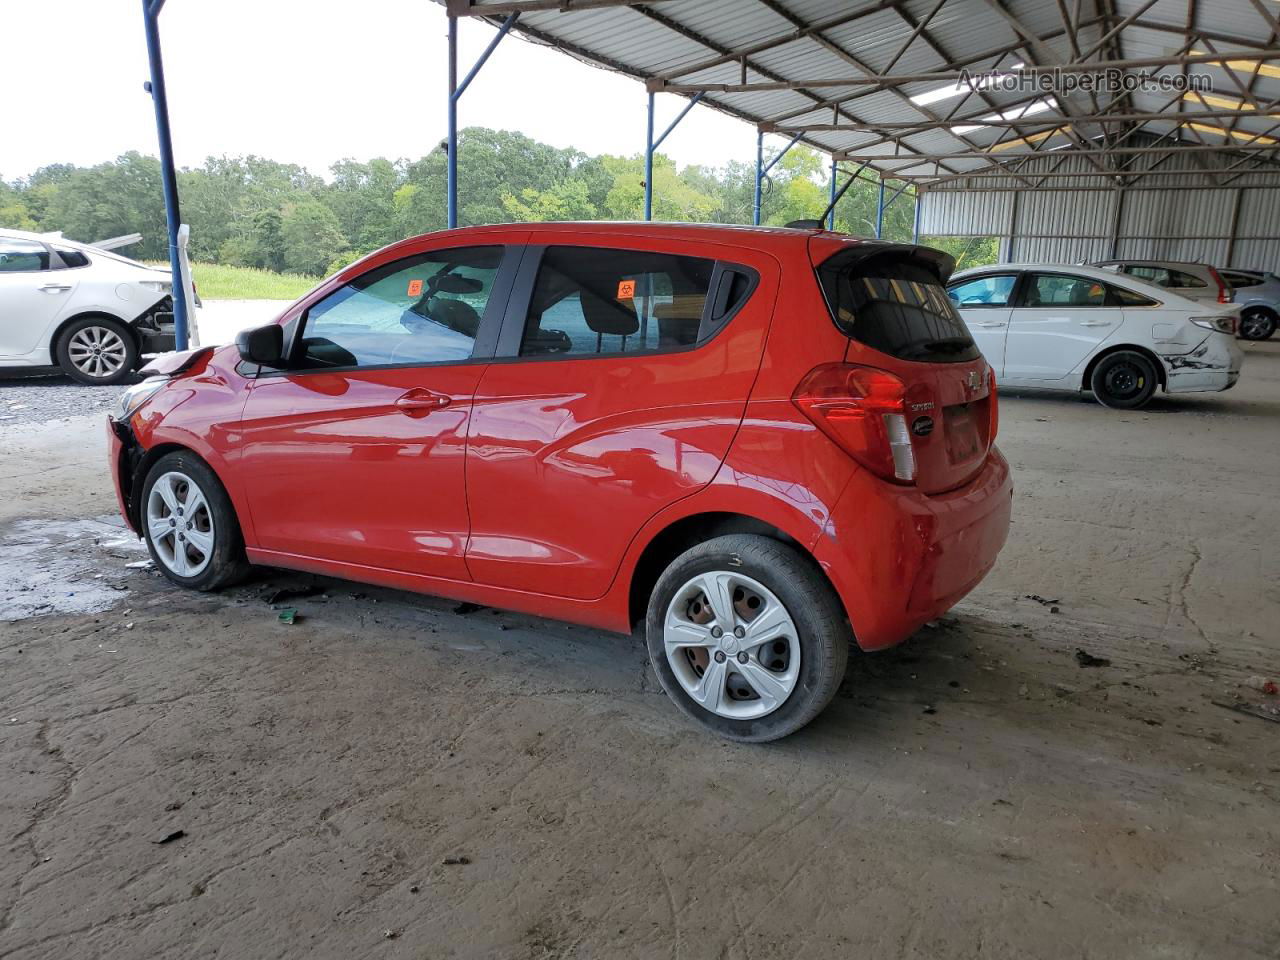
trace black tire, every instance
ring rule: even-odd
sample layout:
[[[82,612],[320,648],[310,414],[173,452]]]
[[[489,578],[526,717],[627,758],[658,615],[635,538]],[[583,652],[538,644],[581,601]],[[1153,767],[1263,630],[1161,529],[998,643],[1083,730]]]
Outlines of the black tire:
[[[234,584],[245,577],[250,568],[245,555],[242,535],[234,509],[224,487],[210,468],[194,454],[186,451],[177,451],[163,456],[152,465],[143,482],[138,514],[142,535],[157,569],[175,584],[200,591],[210,591]],[[158,547],[150,524],[149,507],[156,484],[168,475],[180,475],[194,482],[207,505],[207,511],[200,515],[200,526],[213,535],[211,554],[203,567],[189,575],[183,575],[174,568],[172,558],[177,547],[175,533]],[[189,557],[188,548],[184,546],[184,557]]]
[[[1277,325],[1277,317],[1275,313],[1263,307],[1256,307],[1245,310],[1241,316],[1239,335],[1241,339],[1252,341],[1260,341],[1269,339],[1275,332]]]
[[[1145,406],[1151,399],[1159,383],[1157,372],[1151,361],[1144,355],[1135,351],[1121,350],[1107,355],[1099,361],[1092,371],[1089,385],[1096,399],[1105,406],[1118,409],[1136,409]]]
[[[55,345],[55,359],[64,372],[78,382],[90,385],[110,385],[119,383],[130,377],[138,365],[139,356],[138,341],[133,331],[120,321],[106,317],[92,316],[77,319],[61,332]]]
[[[660,577],[651,594],[646,621],[647,642],[651,663],[666,694],[686,715],[728,740],[757,743],[780,739],[800,729],[816,717],[833,698],[844,676],[852,635],[838,599],[815,565],[791,546],[763,536],[742,534],[718,537],[691,548],[675,559]],[[800,665],[794,688],[772,712],[753,719],[738,719],[722,716],[703,707],[686,692],[667,658],[664,639],[664,624],[668,608],[681,590],[696,576],[717,571],[747,575],[772,592],[793,621],[799,645]]]

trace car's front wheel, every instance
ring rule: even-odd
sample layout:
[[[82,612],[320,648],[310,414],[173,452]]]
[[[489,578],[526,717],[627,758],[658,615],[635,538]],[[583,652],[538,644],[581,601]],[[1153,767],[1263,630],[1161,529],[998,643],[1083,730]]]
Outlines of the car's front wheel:
[[[229,498],[222,485],[209,467],[192,454],[180,450],[161,457],[150,469],[143,484],[140,514],[144,539],[157,568],[170,580],[182,586],[203,591],[212,590],[238,581],[248,570],[240,528]]]
[[[1275,332],[1277,325],[1277,319],[1276,314],[1264,308],[1252,308],[1245,311],[1241,316],[1239,334],[1242,339],[1253,341],[1259,341],[1269,339]]]
[[[55,358],[66,374],[79,382],[92,385],[109,385],[121,382],[131,374],[137,365],[139,355],[137,342],[132,332],[122,322],[106,317],[86,317],[73,322],[61,334],[55,347]]]
[[[782,738],[808,724],[832,699],[845,672],[851,635],[837,598],[816,567],[789,545],[758,535],[727,535],[704,542],[677,557],[659,579],[650,597],[646,624],[649,655],[663,689],[682,711],[723,737],[736,741],[761,742]]]
[[[1154,366],[1146,356],[1134,351],[1120,350],[1105,357],[1094,367],[1090,380],[1090,386],[1096,399],[1105,406],[1121,409],[1136,409],[1147,405],[1158,385],[1158,377]]]

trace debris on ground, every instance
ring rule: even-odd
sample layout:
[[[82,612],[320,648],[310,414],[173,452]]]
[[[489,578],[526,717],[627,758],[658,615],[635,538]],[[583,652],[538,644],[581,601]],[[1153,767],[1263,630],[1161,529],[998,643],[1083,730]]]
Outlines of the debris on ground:
[[[1099,657],[1093,655],[1082,649],[1077,648],[1075,655],[1075,659],[1081,668],[1090,668],[1107,667],[1112,665],[1111,659]]]
[[[185,831],[180,829],[168,834],[159,840],[151,841],[154,845],[165,845],[180,839],[186,836]]]
[[[1049,599],[1037,594],[1029,594],[1024,596],[1025,599],[1032,600],[1044,606],[1053,606],[1060,603],[1061,599]]]
[[[395,939],[399,936],[399,932],[393,929],[388,928],[383,930],[383,937],[388,940]]]
[[[1249,688],[1256,690],[1269,695],[1276,695],[1280,693],[1280,689],[1275,681],[1264,677],[1255,675],[1249,677],[1245,684]]]
[[[937,708],[931,705],[926,705],[923,709],[923,713],[927,715],[932,715],[937,713]]]
[[[153,560],[149,559],[135,561],[125,564],[125,567],[129,569],[148,569],[154,566]]]
[[[288,625],[293,625],[301,618],[295,608],[287,608],[280,611],[277,618],[280,623]]]
[[[324,588],[316,583],[309,586],[294,588],[283,588],[276,590],[266,598],[266,602],[273,606],[288,600],[308,598],[323,593]]]
[[[453,610],[454,614],[465,615],[472,614],[484,608],[481,605],[469,602],[463,602],[455,606]]]
[[[181,809],[182,805],[181,801],[174,801],[167,804],[164,809],[167,812],[172,812]]]
[[[443,865],[467,865],[471,862],[467,856],[463,855],[445,857],[442,861]]]
[[[1256,704],[1240,701],[1232,702],[1228,701],[1210,700],[1213,704],[1233,711],[1275,722],[1280,723],[1280,706],[1268,704]]]

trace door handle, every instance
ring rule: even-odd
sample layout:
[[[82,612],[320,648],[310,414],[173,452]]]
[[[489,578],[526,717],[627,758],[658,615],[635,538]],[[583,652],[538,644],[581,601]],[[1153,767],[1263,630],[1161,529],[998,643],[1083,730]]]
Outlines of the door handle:
[[[1081,326],[1086,327],[1095,327],[1108,326],[1112,325],[1112,321],[1102,320],[1096,320],[1094,321],[1081,321]]]
[[[43,292],[50,293],[60,293],[69,291],[72,286],[53,283],[48,283],[38,288]]]
[[[406,412],[417,412],[441,409],[449,405],[452,397],[423,388],[414,388],[401,396],[394,402],[397,408]]]
[[[996,327],[1002,327],[1006,325],[1006,322],[1002,321],[987,321],[983,322],[975,322],[973,325],[977,327],[989,328]]]

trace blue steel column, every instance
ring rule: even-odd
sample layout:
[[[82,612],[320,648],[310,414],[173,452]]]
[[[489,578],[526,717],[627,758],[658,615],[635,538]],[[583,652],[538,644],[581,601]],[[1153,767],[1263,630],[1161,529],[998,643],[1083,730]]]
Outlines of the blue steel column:
[[[830,169],[829,206],[829,210],[827,220],[827,230],[834,230],[835,218],[835,208],[837,200],[837,161],[833,156]]]
[[[652,187],[653,169],[655,94],[649,91],[648,95],[647,118],[647,132],[644,171],[645,192],[644,197],[644,221],[652,221],[652,203],[653,191]]]
[[[759,225],[761,221],[763,164],[763,132],[758,131],[757,138],[757,149],[753,209],[753,225]]]
[[[447,225],[449,229],[456,228],[457,224],[457,40],[457,17],[448,16],[448,58],[447,151]]]
[[[142,0],[146,41],[150,71],[148,90],[152,97],[155,111],[163,192],[165,203],[170,264],[171,268],[175,342],[176,350],[186,350],[189,342],[187,305],[180,271],[178,249],[178,232],[180,224],[179,202],[169,120],[158,23],[158,18],[165,0]]]
[[[876,239],[880,239],[882,235],[883,225],[883,217],[885,205],[885,188],[883,176],[881,176],[879,182],[875,234]]]

